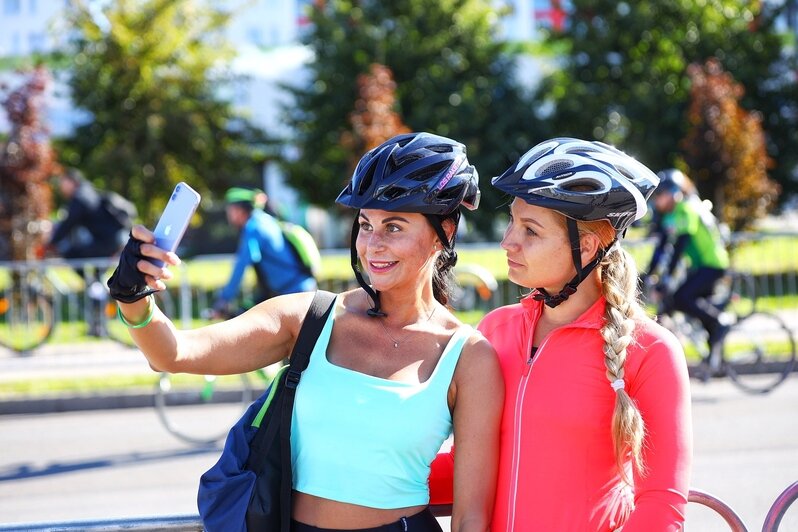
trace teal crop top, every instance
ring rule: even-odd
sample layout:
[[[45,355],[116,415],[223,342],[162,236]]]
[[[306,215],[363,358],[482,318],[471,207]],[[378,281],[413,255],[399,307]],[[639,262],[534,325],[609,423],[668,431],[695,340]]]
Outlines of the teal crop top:
[[[325,355],[335,319],[332,311],[313,350],[308,367],[302,375],[295,400],[291,438],[294,490],[337,501],[381,509],[398,508],[429,504],[428,478],[431,464],[442,444],[452,432],[452,421],[447,401],[448,389],[464,343],[473,329],[461,326],[452,336],[430,378],[425,383],[407,383],[383,379],[331,364]]]

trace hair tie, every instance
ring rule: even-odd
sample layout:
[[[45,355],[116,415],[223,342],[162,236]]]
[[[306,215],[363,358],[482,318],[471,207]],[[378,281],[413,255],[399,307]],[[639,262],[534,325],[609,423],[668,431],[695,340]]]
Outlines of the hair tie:
[[[611,382],[611,386],[616,393],[619,390],[624,389],[625,385],[624,380],[619,378]]]

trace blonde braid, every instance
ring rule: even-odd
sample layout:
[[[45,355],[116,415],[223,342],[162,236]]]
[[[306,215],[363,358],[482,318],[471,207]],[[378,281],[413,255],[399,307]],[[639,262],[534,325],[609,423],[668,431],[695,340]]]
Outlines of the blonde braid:
[[[606,300],[605,323],[600,332],[605,343],[604,348],[606,375],[615,388],[616,381],[623,379],[628,346],[633,340],[632,334],[635,324],[633,317],[642,311],[637,298],[637,269],[634,261],[626,251],[617,246],[604,257],[600,264],[600,273],[603,294]],[[623,465],[626,456],[630,455],[634,468],[640,473],[644,472],[642,453],[645,428],[641,414],[634,402],[623,387],[617,387],[616,399],[612,422],[612,433],[616,459],[621,475],[627,483],[630,483]]]

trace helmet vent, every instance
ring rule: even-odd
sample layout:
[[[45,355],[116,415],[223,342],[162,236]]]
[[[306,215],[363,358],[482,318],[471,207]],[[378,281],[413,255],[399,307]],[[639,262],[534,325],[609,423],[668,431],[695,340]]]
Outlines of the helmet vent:
[[[434,179],[440,172],[449,167],[450,161],[445,160],[429,166],[407,176],[407,178],[416,181],[424,182],[430,179]]]
[[[403,167],[423,158],[421,154],[415,153],[411,153],[399,158],[396,158],[392,160],[391,172]]]
[[[360,195],[365,194],[367,190],[371,187],[373,180],[377,164],[375,165],[376,161],[371,161],[372,164],[369,165],[366,171],[362,176],[359,182],[358,187],[356,194]]]
[[[617,164],[614,164],[615,168],[625,177],[631,181],[636,181],[637,177],[634,172],[633,172],[629,170],[625,167]]]
[[[550,163],[543,166],[536,172],[536,178],[547,174],[559,174],[568,170],[573,166],[573,162],[566,160],[555,160]],[[556,177],[562,177],[561,175]]]
[[[426,146],[427,149],[434,152],[439,153],[449,153],[453,151],[452,146],[448,145],[440,144],[436,144],[438,145],[432,145]]]
[[[401,187],[393,186],[383,191],[380,196],[385,200],[389,201],[401,197],[406,194],[407,190]]]
[[[445,200],[443,201],[455,200],[459,201],[464,194],[465,185],[460,185],[458,186],[449,188],[441,192],[438,196],[438,200]]]
[[[591,179],[576,179],[560,187],[564,190],[576,192],[591,192],[599,190],[604,190],[602,186]]]

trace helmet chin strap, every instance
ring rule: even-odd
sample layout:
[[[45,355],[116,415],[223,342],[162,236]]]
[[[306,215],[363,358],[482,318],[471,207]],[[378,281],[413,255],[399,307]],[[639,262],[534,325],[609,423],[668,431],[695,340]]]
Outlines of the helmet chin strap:
[[[607,247],[599,249],[594,259],[582,268],[581,255],[581,248],[579,235],[576,221],[570,218],[566,217],[566,221],[571,244],[572,258],[576,270],[576,274],[563,288],[559,293],[552,295],[547,292],[544,288],[535,288],[532,298],[537,301],[542,301],[548,306],[553,308],[565,301],[576,292],[578,286],[593,270],[599,263],[605,255],[607,251],[614,243]]]
[[[356,246],[356,242],[359,229],[359,219],[357,214],[354,219],[351,232],[350,253],[350,263],[358,283],[367,293],[370,298],[374,303],[373,307],[367,310],[368,315],[374,317],[385,317],[386,315],[380,308],[379,292],[373,290],[369,284],[365,282],[359,267]]]

